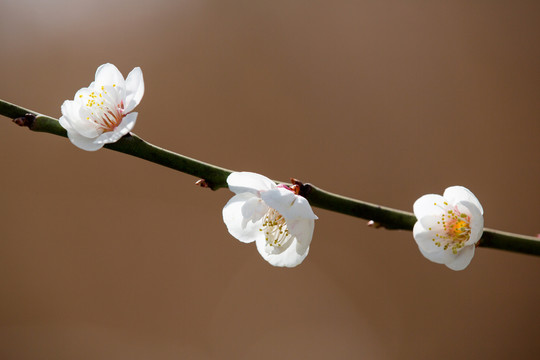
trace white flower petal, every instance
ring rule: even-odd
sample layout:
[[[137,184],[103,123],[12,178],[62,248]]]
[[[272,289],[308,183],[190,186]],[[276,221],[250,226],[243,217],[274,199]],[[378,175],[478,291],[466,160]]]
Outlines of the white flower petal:
[[[297,248],[296,239],[293,239],[291,245],[284,251],[278,254],[271,254],[267,253],[265,249],[266,245],[266,241],[264,239],[257,239],[256,242],[257,249],[262,257],[273,266],[284,267],[294,267],[300,264],[307,256],[309,252],[309,246],[305,252],[301,254],[297,252]]]
[[[127,134],[134,128],[136,120],[138,113],[134,112],[126,115],[123,119],[119,126],[112,131],[101,134],[95,141],[102,144],[114,143]]]
[[[462,186],[453,186],[446,189],[443,196],[450,204],[455,204],[461,201],[467,201],[472,203],[479,209],[481,214],[483,214],[483,210],[482,206],[476,197],[471,191],[466,188]]]
[[[227,181],[230,190],[237,194],[248,192],[258,195],[263,191],[269,190],[276,187],[276,185],[273,181],[266,177],[262,175],[254,173],[248,172],[233,172],[228,176]]]
[[[242,215],[246,220],[252,221],[256,221],[260,220],[266,214],[269,209],[262,199],[250,193],[246,193],[251,196],[243,205],[241,209]]]
[[[313,212],[309,203],[306,199],[299,195],[294,194],[292,191],[281,187],[277,187],[275,188],[261,193],[261,197],[267,205],[276,210],[287,219],[287,221],[293,220],[301,218],[304,219],[317,219],[317,216]]]
[[[124,111],[127,113],[131,112],[140,102],[144,94],[144,90],[145,90],[143,77],[141,68],[136,66],[128,75],[126,81],[126,96],[125,107]]]
[[[122,135],[120,131],[115,130],[113,131],[104,133],[97,137],[98,138],[92,139],[97,143],[102,144],[102,146],[106,144],[113,143],[117,141],[125,135]]]
[[[96,127],[92,122],[84,120],[82,119],[86,119],[86,115],[81,115],[82,108],[79,102],[67,100],[62,104],[61,109],[64,119],[61,124],[69,124],[70,129],[77,132],[84,137],[93,138],[97,137],[100,133]]]
[[[446,264],[451,261],[455,259],[456,255],[452,253],[453,252],[448,250],[444,251],[445,250],[434,252],[428,252],[424,251],[420,246],[419,249],[423,256],[429,260],[436,263],[441,264]]]
[[[119,130],[122,134],[123,137],[125,135],[132,131],[135,125],[137,119],[138,113],[136,112],[132,112],[126,115],[125,115],[122,121],[118,127],[118,132]]]
[[[86,88],[82,88],[76,92],[75,96],[73,101],[78,102],[82,104],[84,104],[84,102],[88,100],[88,97],[92,94],[93,90],[94,92],[92,83],[90,87]]]
[[[310,245],[312,238],[314,230],[314,219],[295,219],[297,220],[287,221],[287,226],[290,233],[295,236],[297,241],[296,250],[299,255],[304,254],[308,249]]]
[[[68,130],[68,137],[69,139],[74,145],[83,150],[90,151],[95,151],[103,147],[103,143],[97,143],[96,140],[98,138],[89,138],[81,135],[77,132],[71,131]]]
[[[483,233],[484,225],[484,221],[483,216],[481,212],[482,210],[473,203],[468,201],[459,201],[456,205],[461,212],[469,215],[471,220],[469,224],[471,231],[469,240],[466,243],[466,245],[476,244],[480,239]]]
[[[435,215],[444,213],[447,207],[448,206],[444,204],[445,200],[442,196],[433,194],[428,194],[423,196],[416,200],[413,206],[413,210],[415,215],[418,219],[428,215]]]
[[[117,107],[122,108],[122,104],[125,104],[125,91],[122,87],[116,86],[107,85],[100,89],[96,89],[96,91],[101,93],[102,100],[104,100],[108,103],[113,104]],[[124,115],[128,111],[123,110]]]
[[[437,252],[444,251],[441,247],[436,245],[433,239],[437,239],[436,238],[437,231],[426,229],[418,220],[413,228],[413,236],[417,244],[424,252],[431,253]]]
[[[111,86],[115,85],[115,87],[119,87],[125,90],[125,81],[121,73],[115,65],[108,63],[100,66],[98,68],[95,75],[95,80],[94,85],[98,88],[102,86]]]
[[[446,263],[445,264],[447,267],[453,270],[458,271],[465,269],[470,263],[474,255],[475,250],[475,246],[467,246],[462,249],[454,256],[453,260]]]
[[[265,235],[265,250],[266,254],[274,255],[278,255],[284,252],[292,246],[296,246],[297,242],[294,237],[291,237],[288,241],[284,243],[280,246],[272,246],[272,244],[267,240]]]
[[[230,234],[240,241],[246,243],[254,242],[257,239],[262,239],[264,242],[264,235],[260,230],[262,223],[262,221],[253,222],[246,218],[242,214],[242,208],[246,202],[255,197],[255,195],[248,193],[244,193],[233,196],[224,207],[222,212],[223,220],[227,227]]]
[[[438,215],[427,215],[420,218],[417,222],[419,222],[423,227],[427,231],[432,231],[435,233],[442,233],[443,231],[443,225],[441,221],[441,214],[436,214]]]
[[[69,132],[69,131],[73,131],[72,128],[72,127],[66,117],[67,116],[62,116],[59,118],[59,122],[61,126]]]

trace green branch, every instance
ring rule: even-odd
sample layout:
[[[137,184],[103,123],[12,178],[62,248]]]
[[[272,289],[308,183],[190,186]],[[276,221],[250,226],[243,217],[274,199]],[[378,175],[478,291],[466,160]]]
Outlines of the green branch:
[[[293,184],[299,186],[299,193],[307,199],[312,206],[373,221],[373,226],[394,230],[406,230],[411,231],[416,221],[416,217],[412,213],[372,204],[325,191],[310,184],[305,184],[293,179]],[[198,184],[215,190],[227,186],[227,178],[232,171],[190,158],[153,145],[133,134],[128,134],[115,143],[104,145],[109,149],[127,154],[183,172],[204,179]],[[19,125],[28,127],[31,131],[44,132],[67,137],[65,129],[61,127],[58,120],[1,100],[0,101],[0,114],[10,118]],[[478,246],[536,255],[540,255],[540,238],[509,233],[488,229],[484,229],[483,235]]]
[[[204,187],[208,187],[214,190],[227,186],[226,178],[233,171],[196,160],[167,150],[156,146],[145,141],[134,134],[128,134],[115,143],[104,145],[105,148],[131,155],[158,164],[204,179]],[[58,120],[18,106],[4,101],[0,99],[0,114],[13,119],[18,125],[28,127],[30,130],[38,132],[45,132],[61,136],[67,137],[67,132],[60,124]]]

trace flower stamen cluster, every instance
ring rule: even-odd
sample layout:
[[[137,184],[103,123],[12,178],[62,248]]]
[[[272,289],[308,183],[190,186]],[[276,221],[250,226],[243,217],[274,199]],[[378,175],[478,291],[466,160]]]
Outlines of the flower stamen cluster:
[[[287,243],[292,237],[288,230],[287,225],[285,218],[274,209],[270,208],[263,218],[263,221],[260,229],[258,230],[264,232],[266,242],[266,246],[271,248],[276,246],[280,247]]]
[[[443,213],[440,220],[436,224],[442,224],[443,231],[442,234],[436,233],[434,238],[432,238],[436,246],[441,247],[442,245],[444,250],[451,249],[455,255],[458,251],[465,246],[464,244],[469,240],[471,231],[470,225],[471,217],[465,213],[461,213],[456,206],[453,210],[447,210],[447,214]],[[448,206],[448,202],[444,202],[444,206]],[[433,204],[437,206],[437,203]]]
[[[94,123],[97,127],[102,129],[104,132],[113,131],[121,122],[124,116],[124,103],[121,99],[117,104],[117,100],[110,96],[104,86],[101,86],[100,90],[95,91],[88,94],[80,94],[79,97],[83,102],[86,100],[85,106],[90,110],[90,114],[85,118]],[[116,84],[112,84],[112,88],[116,88]]]

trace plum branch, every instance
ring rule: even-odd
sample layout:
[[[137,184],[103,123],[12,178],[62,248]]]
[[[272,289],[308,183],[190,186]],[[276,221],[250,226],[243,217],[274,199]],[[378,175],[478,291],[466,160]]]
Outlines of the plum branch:
[[[332,193],[319,188],[309,183],[305,184],[295,179],[291,179],[292,184],[298,188],[298,192],[308,200],[312,206],[368,220],[376,227],[383,227],[390,230],[403,230],[412,231],[416,218],[413,213],[385,207]],[[134,134],[128,134],[115,143],[104,145],[105,148],[127,154],[197,177],[203,179],[196,182],[201,186],[216,190],[227,186],[227,178],[233,171],[172,152],[149,143]],[[17,124],[36,132],[44,132],[67,137],[67,133],[56,119],[19,106],[0,99],[0,114],[11,119]],[[535,255],[540,255],[540,238],[504,232],[486,228],[477,246]]]

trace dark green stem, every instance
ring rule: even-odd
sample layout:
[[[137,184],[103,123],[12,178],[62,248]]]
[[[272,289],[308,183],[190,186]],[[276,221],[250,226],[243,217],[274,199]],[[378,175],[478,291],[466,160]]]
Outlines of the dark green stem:
[[[300,194],[307,198],[312,206],[321,208],[332,211],[346,214],[365,219],[374,221],[374,227],[382,227],[393,230],[412,230],[417,218],[412,213],[373,204],[329,192],[316,187],[310,184],[301,185]]]
[[[484,229],[484,232],[478,246],[497,249],[528,254],[536,255],[540,256],[540,238],[536,237],[522,235],[489,229]]]
[[[412,230],[416,220],[413,213],[398,210],[361,201],[325,191],[310,184],[304,184],[293,179],[293,183],[299,186],[301,194],[309,201],[312,206],[373,221],[373,227],[382,227],[393,230]],[[201,185],[215,190],[220,188],[227,187],[227,177],[233,171],[196,160],[153,145],[133,134],[129,134],[115,143],[105,145],[106,148],[144,159],[203,179]],[[19,125],[28,127],[32,131],[52,133],[60,136],[67,137],[66,131],[62,128],[57,119],[52,118],[7,102],[0,100],[0,114],[13,119]],[[479,246],[535,255],[540,255],[540,239],[534,237],[502,232],[485,228],[482,238],[479,242]]]
[[[412,231],[413,227],[416,222],[416,218],[413,213],[385,207],[357,200],[328,192],[318,188],[310,184],[301,185],[301,194],[307,198],[312,206],[350,215],[361,218],[373,220],[375,227],[379,226],[393,230],[405,230]],[[483,234],[477,246],[504,250],[535,255],[540,255],[540,238],[530,236],[522,235],[485,228]]]

